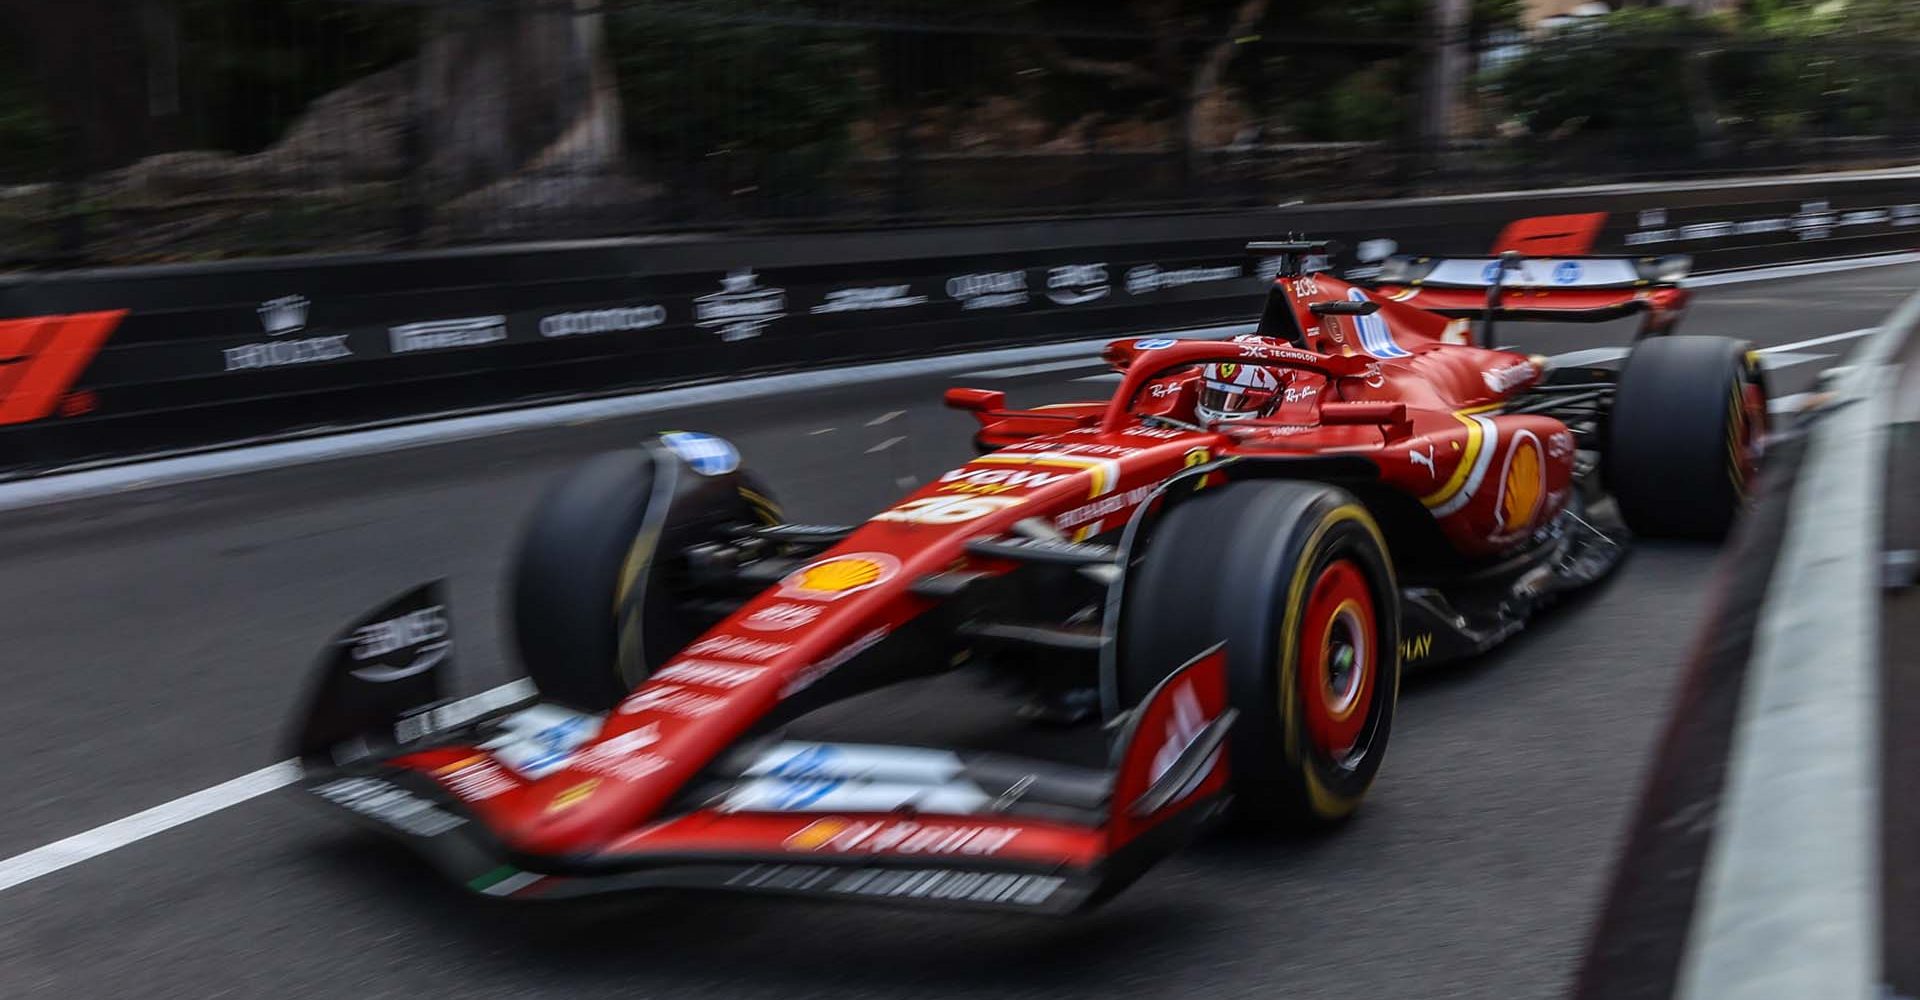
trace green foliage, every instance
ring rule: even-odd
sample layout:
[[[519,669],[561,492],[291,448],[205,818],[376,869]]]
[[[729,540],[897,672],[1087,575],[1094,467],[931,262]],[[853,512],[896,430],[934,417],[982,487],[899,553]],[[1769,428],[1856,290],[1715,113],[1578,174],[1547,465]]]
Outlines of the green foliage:
[[[1624,147],[1667,147],[1677,143],[1690,144],[1694,139],[1685,77],[1680,67],[1702,29],[1685,9],[1664,9],[1630,10],[1568,26],[1535,39],[1523,56],[1498,73],[1491,82],[1505,100],[1508,111],[1519,116],[1535,135],[1605,132],[1617,136]]]
[[[1384,60],[1365,67],[1347,76],[1332,87],[1325,102],[1328,118],[1314,131],[1328,139],[1343,141],[1388,140],[1402,134],[1412,102],[1406,100],[1402,64],[1399,60]]]
[[[625,6],[608,12],[608,48],[620,86],[628,144],[647,167],[720,193],[751,193],[756,189],[787,194],[817,190],[830,173],[846,161],[852,150],[850,126],[871,106],[869,48],[860,34],[849,30],[812,27],[801,29],[775,21],[730,23],[692,18],[646,6]],[[757,12],[768,16],[791,4],[757,3]]]
[[[1568,26],[1536,40],[1521,57],[1484,81],[1534,135],[1604,135],[1626,148],[1654,145],[1685,151],[1708,137],[1771,140],[1827,135],[1873,134],[1907,129],[1920,102],[1920,52],[1901,40],[1920,35],[1920,10],[1906,0],[1752,0],[1743,14],[1700,17],[1679,9],[1630,10]]]

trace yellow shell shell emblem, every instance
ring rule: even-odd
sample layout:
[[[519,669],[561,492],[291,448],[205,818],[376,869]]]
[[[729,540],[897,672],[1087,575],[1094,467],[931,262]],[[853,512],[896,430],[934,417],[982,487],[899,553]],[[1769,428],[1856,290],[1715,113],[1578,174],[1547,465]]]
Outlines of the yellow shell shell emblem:
[[[783,582],[782,594],[786,596],[830,600],[873,587],[891,577],[898,568],[898,561],[889,556],[877,553],[860,553],[825,559],[794,571]]]
[[[1544,478],[1539,445],[1529,434],[1516,440],[1504,484],[1501,500],[1501,523],[1508,529],[1518,529],[1531,523],[1539,506]]]

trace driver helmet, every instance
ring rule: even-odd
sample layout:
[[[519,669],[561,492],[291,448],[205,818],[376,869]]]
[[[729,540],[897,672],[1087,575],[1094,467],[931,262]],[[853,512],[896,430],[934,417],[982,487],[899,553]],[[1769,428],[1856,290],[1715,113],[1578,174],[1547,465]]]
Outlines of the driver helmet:
[[[1273,367],[1232,363],[1207,364],[1202,371],[1202,386],[1196,406],[1196,414],[1205,424],[1253,419],[1267,414],[1280,399],[1281,373]]]

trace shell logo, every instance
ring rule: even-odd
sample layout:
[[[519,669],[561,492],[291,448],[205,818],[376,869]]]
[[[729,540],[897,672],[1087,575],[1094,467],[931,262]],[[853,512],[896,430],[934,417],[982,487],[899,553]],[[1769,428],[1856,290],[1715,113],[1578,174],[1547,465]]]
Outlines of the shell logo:
[[[783,579],[780,594],[785,597],[830,601],[871,588],[891,578],[899,569],[899,560],[883,553],[856,553],[824,559],[798,569]]]
[[[1545,465],[1540,444],[1536,436],[1527,430],[1516,434],[1508,454],[1497,507],[1500,528],[1508,530],[1520,530],[1531,524],[1539,509],[1545,487]]]

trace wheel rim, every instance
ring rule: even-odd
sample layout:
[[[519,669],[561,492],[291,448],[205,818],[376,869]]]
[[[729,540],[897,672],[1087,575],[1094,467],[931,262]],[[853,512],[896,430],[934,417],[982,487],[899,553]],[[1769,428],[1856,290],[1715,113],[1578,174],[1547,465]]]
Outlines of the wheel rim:
[[[1764,389],[1755,381],[1750,378],[1743,380],[1737,389],[1736,402],[1736,421],[1730,439],[1731,459],[1736,488],[1742,497],[1746,496],[1757,476],[1767,428],[1768,412]]]
[[[1340,559],[1325,567],[1313,584],[1307,604],[1299,651],[1299,693],[1305,708],[1307,734],[1315,750],[1340,763],[1353,753],[1365,729],[1382,650],[1378,649],[1374,602],[1364,574],[1352,560]]]

